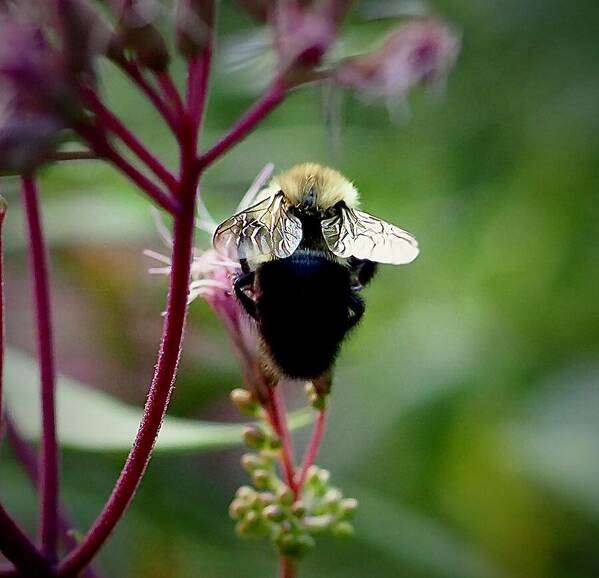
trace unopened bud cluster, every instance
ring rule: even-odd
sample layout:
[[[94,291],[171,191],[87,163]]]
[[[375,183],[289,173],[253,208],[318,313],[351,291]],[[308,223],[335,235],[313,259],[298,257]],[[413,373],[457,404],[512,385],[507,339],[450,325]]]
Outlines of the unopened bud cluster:
[[[245,445],[255,453],[244,453],[241,459],[241,465],[251,478],[252,486],[246,485],[238,489],[229,509],[230,516],[236,523],[236,531],[240,536],[269,539],[282,554],[300,558],[315,546],[314,534],[328,532],[338,537],[348,537],[353,535],[352,519],[358,505],[355,499],[345,498],[340,490],[330,484],[330,472],[313,465],[308,469],[304,482],[297,495],[289,487],[279,476],[276,467],[281,444],[263,419],[259,424],[247,426],[243,434]],[[230,396],[234,405],[245,414],[263,418],[260,407],[247,390],[235,389]]]

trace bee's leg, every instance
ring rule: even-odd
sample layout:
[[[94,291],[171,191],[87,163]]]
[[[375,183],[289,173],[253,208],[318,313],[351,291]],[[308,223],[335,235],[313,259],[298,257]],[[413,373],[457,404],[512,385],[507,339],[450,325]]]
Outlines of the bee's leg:
[[[359,259],[352,257],[348,260],[350,268],[352,274],[353,286],[355,290],[360,290],[371,281],[376,273],[378,267],[378,263],[365,259]]]
[[[256,303],[245,291],[254,287],[255,271],[250,271],[237,277],[234,283],[234,289],[236,297],[238,298],[245,310],[253,319],[256,319]]]
[[[240,258],[239,260],[242,271],[243,274],[247,274],[251,272],[250,267],[246,258]]]
[[[348,329],[350,329],[356,325],[360,320],[364,314],[365,308],[364,304],[362,300],[358,295],[352,294],[349,304],[349,308],[350,316],[348,322]]]

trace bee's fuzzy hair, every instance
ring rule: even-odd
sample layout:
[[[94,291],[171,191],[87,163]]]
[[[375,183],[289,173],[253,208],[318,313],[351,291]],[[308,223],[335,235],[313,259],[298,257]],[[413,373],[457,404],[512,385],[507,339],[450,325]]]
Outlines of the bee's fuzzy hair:
[[[297,165],[273,178],[270,184],[259,197],[267,196],[282,191],[292,205],[300,205],[311,189],[316,193],[316,205],[324,211],[342,200],[349,208],[356,208],[359,204],[359,195],[354,185],[336,170],[313,163],[307,163]]]

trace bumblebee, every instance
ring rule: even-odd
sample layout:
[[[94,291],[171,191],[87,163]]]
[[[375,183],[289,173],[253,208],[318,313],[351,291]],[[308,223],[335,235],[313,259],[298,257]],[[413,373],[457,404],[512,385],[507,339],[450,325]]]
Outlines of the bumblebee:
[[[243,273],[234,281],[234,292],[246,312],[255,320],[260,338],[260,360],[262,373],[272,385],[283,377],[312,381],[318,392],[325,393],[330,389],[332,368],[344,339],[363,317],[365,306],[360,291],[373,279],[378,263],[408,264],[419,255],[418,243],[410,233],[360,210],[358,192],[351,182],[335,170],[311,163],[296,166],[274,178],[258,196],[254,205],[224,221],[215,231],[213,241],[216,250],[240,262]]]

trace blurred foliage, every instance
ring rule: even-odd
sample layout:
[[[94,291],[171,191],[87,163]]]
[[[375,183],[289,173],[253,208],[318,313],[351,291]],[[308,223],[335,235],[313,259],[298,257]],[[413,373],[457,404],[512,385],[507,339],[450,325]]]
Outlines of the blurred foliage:
[[[302,563],[301,578],[374,576],[416,578],[593,578],[599,575],[599,462],[596,449],[599,436],[599,213],[599,77],[594,73],[599,52],[596,31],[599,10],[592,0],[567,3],[556,0],[437,0],[435,8],[463,31],[463,54],[443,96],[415,94],[407,116],[393,125],[385,109],[346,98],[341,129],[342,150],[334,150],[322,121],[320,90],[298,90],[264,125],[206,175],[202,194],[216,218],[227,216],[260,168],[271,160],[281,169],[309,159],[334,165],[356,182],[367,210],[416,233],[423,251],[414,266],[383,269],[367,293],[368,315],[339,358],[330,426],[319,463],[332,470],[338,483],[362,501],[353,541],[325,541]],[[165,294],[164,279],[146,276],[143,247],[161,248],[146,202],[111,169],[95,161],[47,168],[42,182],[46,224],[51,241],[60,370],[136,405],[143,402],[157,347]],[[156,456],[126,520],[103,551],[99,564],[107,575],[132,578],[274,576],[274,558],[264,546],[237,541],[225,508],[243,477],[234,451],[216,455]],[[240,379],[226,340],[204,303],[194,303],[171,415],[222,421],[233,419],[225,398]],[[91,522],[107,495],[123,459],[67,452],[64,458],[64,499],[82,530]],[[8,183],[7,263],[8,337],[13,346],[32,351],[26,264],[16,193]],[[107,65],[104,92],[118,111],[174,167],[177,152],[162,126],[132,87]],[[204,143],[213,141],[252,100],[232,72],[220,67],[214,83]],[[32,523],[36,501],[24,488],[22,474],[3,449],[1,489],[13,511]],[[356,15],[346,30],[347,46],[360,46],[392,23],[385,21],[362,22]],[[222,33],[228,38],[251,30],[252,23],[222,2]],[[289,387],[290,395],[301,396],[300,388]]]

